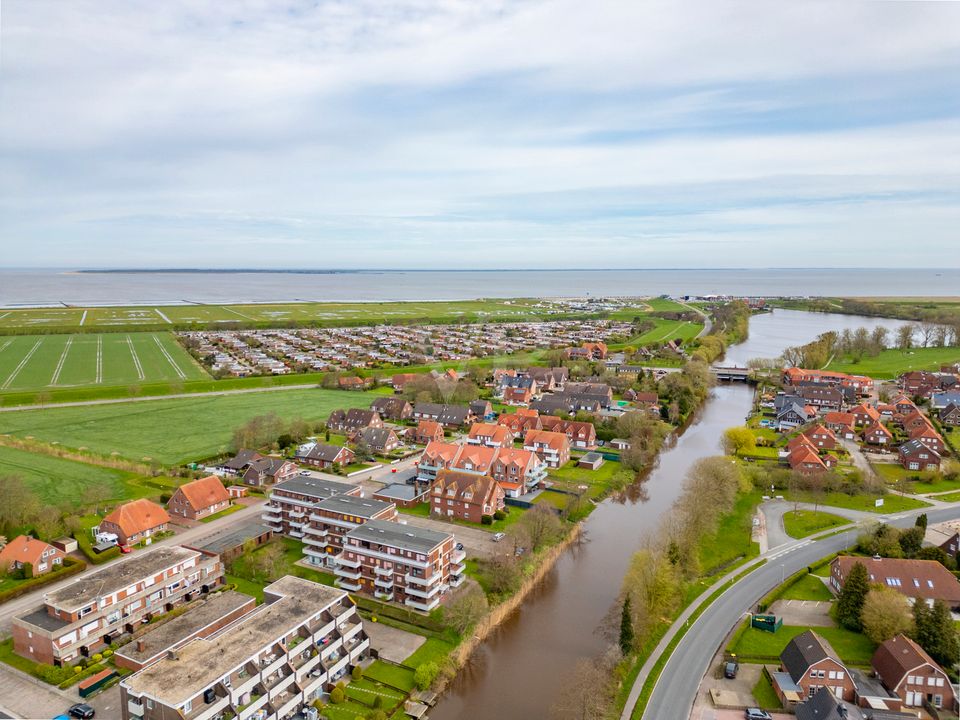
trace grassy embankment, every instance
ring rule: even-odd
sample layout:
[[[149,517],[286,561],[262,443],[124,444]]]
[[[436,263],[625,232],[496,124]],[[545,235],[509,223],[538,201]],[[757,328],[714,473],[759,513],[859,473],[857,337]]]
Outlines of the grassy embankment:
[[[846,373],[866,375],[878,379],[893,379],[903,373],[915,370],[937,371],[943,365],[960,362],[960,347],[926,347],[907,350],[893,349],[884,350],[874,357],[864,356],[858,361],[851,357],[835,358],[827,365],[827,369]]]

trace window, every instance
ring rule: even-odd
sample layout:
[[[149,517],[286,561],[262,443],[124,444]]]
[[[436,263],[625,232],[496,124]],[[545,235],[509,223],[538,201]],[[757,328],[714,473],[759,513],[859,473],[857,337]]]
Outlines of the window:
[[[842,671],[837,671],[836,675],[836,679],[841,681],[844,680],[845,673]]]
[[[188,700],[184,703],[183,708],[183,712],[186,713],[190,713],[192,710],[192,700]]]
[[[836,671],[831,670],[830,672],[829,670],[828,678],[832,680],[838,679],[836,677]]]
[[[907,677],[907,684],[915,684],[916,680],[915,676],[909,675]]]

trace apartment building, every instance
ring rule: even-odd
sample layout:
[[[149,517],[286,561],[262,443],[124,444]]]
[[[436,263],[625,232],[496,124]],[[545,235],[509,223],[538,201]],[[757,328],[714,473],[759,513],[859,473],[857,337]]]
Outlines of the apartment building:
[[[560,468],[570,460],[570,441],[565,433],[540,430],[528,430],[524,439],[524,450],[537,453],[550,468]]]
[[[431,514],[442,517],[461,519],[480,524],[484,516],[492,516],[496,511],[504,509],[505,490],[491,476],[450,470],[441,470],[431,490]]]
[[[123,635],[132,632],[141,622],[173,609],[175,605],[199,596],[222,582],[223,567],[219,557],[179,546],[164,546],[140,552],[126,559],[114,563],[84,578],[45,595],[44,605],[13,619],[14,648],[17,653],[38,662],[59,665],[76,661],[78,657],[91,655]]]
[[[366,656],[370,645],[355,607],[343,591],[292,576],[286,576],[264,588],[264,604],[213,635],[196,639],[170,653],[168,657],[124,679],[120,686],[122,720],[212,720],[229,717],[239,720],[278,720],[288,718],[323,696],[340,678],[349,679],[349,671]]]
[[[454,535],[386,521],[372,520],[345,534],[343,550],[335,558],[335,570],[338,586],[348,591],[369,593],[382,600],[396,602],[427,613],[438,606],[441,598],[450,588],[459,586],[465,578],[465,552],[456,549]]]
[[[398,514],[395,503],[349,495],[338,495],[317,502],[309,512],[304,530],[304,559],[311,564],[329,567],[333,567],[333,556],[339,553],[343,545],[343,537],[351,530],[373,519],[389,521],[395,520]]]
[[[285,534],[294,538],[303,539],[308,522],[307,517],[317,502],[339,495],[359,496],[362,492],[359,486],[307,476],[299,476],[274,487],[270,494],[270,499],[263,512],[261,518],[274,533]]]
[[[509,447],[490,447],[483,445],[462,445],[440,442],[430,442],[418,462],[418,481],[433,485],[442,470],[454,470],[476,474],[493,476],[509,497],[518,497],[536,488],[546,478],[547,464],[536,452]],[[547,433],[564,438],[563,434]],[[569,444],[567,444],[567,459],[569,459]]]

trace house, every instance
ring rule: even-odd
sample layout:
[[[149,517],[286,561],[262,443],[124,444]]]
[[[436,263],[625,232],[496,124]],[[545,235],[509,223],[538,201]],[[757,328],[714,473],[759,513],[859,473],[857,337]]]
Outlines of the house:
[[[399,437],[392,429],[383,427],[365,427],[351,437],[353,442],[357,444],[364,443],[374,452],[380,455],[386,455],[399,447],[400,443]]]
[[[429,484],[434,481],[439,470],[449,468],[457,458],[463,446],[457,444],[440,441],[429,441],[418,462],[418,468],[417,479]]]
[[[776,423],[778,428],[781,432],[787,430],[802,426],[809,422],[816,417],[816,411],[811,407],[794,402],[786,405],[778,411],[776,418]]]
[[[788,460],[791,469],[806,475],[822,472],[827,470],[827,465],[819,456],[816,450],[807,445],[802,444],[789,453]]]
[[[351,408],[347,410],[336,410],[331,413],[327,421],[327,427],[330,431],[350,435],[366,427],[383,427],[383,422],[380,416],[375,410],[358,408]]]
[[[466,444],[477,445],[483,445],[489,447],[506,447],[512,444],[513,440],[513,434],[506,426],[501,424],[479,423],[474,423],[471,428],[466,439]]]
[[[581,360],[602,360],[606,358],[609,350],[604,342],[585,342],[579,347],[569,347],[565,349],[564,353],[567,358]]]
[[[794,707],[796,720],[916,720],[916,716],[899,712],[899,700],[888,693],[875,681],[856,670],[851,670],[857,685],[857,704],[846,702],[838,699],[828,687],[822,687],[806,700]],[[860,693],[861,689],[866,689],[866,696]],[[873,691],[879,691],[880,695],[873,695]]]
[[[537,453],[550,468],[560,468],[570,460],[570,443],[566,434],[541,430],[528,430],[524,438],[524,449]]]
[[[296,458],[299,463],[320,468],[327,468],[335,465],[343,467],[354,462],[355,455],[354,451],[346,447],[319,443],[313,443],[298,450]]]
[[[213,475],[181,485],[173,494],[167,504],[167,511],[172,515],[192,520],[198,520],[226,509],[230,506],[230,496],[227,490],[217,476]]]
[[[283,482],[293,477],[299,472],[299,468],[293,463],[282,458],[263,456],[249,463],[241,478],[249,485],[260,486]]]
[[[26,535],[20,535],[7,543],[0,552],[0,571],[7,572],[18,570],[29,564],[31,577],[38,577],[62,566],[65,555],[64,551],[47,543]]]
[[[636,406],[650,411],[659,414],[660,410],[659,399],[658,393],[650,392],[634,392],[632,400]],[[624,399],[630,399],[624,393]]]
[[[391,385],[396,393],[401,393],[407,384],[420,378],[425,377],[421,374],[415,373],[400,373],[392,376]]]
[[[472,416],[482,420],[492,419],[494,415],[492,404],[488,400],[478,399],[469,403],[469,411]]]
[[[73,664],[83,657],[88,657],[108,646],[122,635],[129,634],[154,617],[173,610],[176,605],[196,598],[216,588],[222,581],[224,569],[219,557],[180,546],[166,545],[148,549],[107,565],[63,587],[56,587],[43,595],[43,604],[13,618],[12,629],[15,653],[37,662],[61,666]]]
[[[402,422],[412,417],[413,413],[413,407],[409,402],[400,397],[382,397],[375,400],[371,405],[370,409],[376,412],[383,419],[395,422]]]
[[[927,703],[939,709],[953,710],[955,706],[955,692],[950,679],[941,667],[913,640],[902,634],[896,636],[882,643],[874,653],[871,663],[873,669],[884,686],[901,699],[905,707],[921,707]]]
[[[568,438],[572,447],[583,449],[590,449],[596,447],[596,432],[593,423],[568,420],[553,416],[543,416],[541,420],[541,428],[548,431],[564,433]]]
[[[458,470],[476,474],[488,474],[497,455],[499,448],[480,445],[462,445],[455,459],[450,465],[450,470]]]
[[[918,441],[923,444],[931,450],[939,454],[943,454],[944,450],[944,442],[941,436],[929,425],[925,425],[917,428],[910,433],[910,441]]]
[[[939,562],[932,560],[893,558],[863,558],[841,555],[834,559],[831,563],[830,585],[837,593],[842,589],[846,578],[855,563],[860,562],[866,567],[870,582],[883,584],[898,591],[911,601],[922,600],[931,604],[936,600],[942,600],[951,608],[960,607],[960,581]]]
[[[248,466],[252,462],[263,457],[262,455],[255,451],[247,449],[241,449],[235,456],[217,466],[217,469],[227,475],[241,475]]]
[[[425,419],[433,420],[448,428],[459,428],[469,422],[471,416],[468,406],[447,405],[432,403],[419,402],[414,405],[413,418],[418,420]]]
[[[836,448],[839,443],[833,431],[821,424],[819,424],[806,430],[802,434],[819,450],[832,450]]]
[[[344,390],[362,390],[370,383],[370,379],[365,379],[358,376],[348,376],[344,377],[339,377],[337,380],[338,388]]]
[[[939,419],[942,425],[947,426],[956,427],[960,426],[960,404],[955,404],[951,403],[940,410]]]
[[[562,390],[569,376],[569,372],[568,368],[562,367],[552,367],[548,368],[531,366],[524,373],[537,382],[538,387],[542,390],[548,392],[556,392]]]
[[[932,428],[931,424],[927,417],[917,409],[907,414],[899,416],[898,421],[900,425],[906,433],[911,434],[919,429],[928,428]]]
[[[933,392],[941,389],[940,376],[939,374],[926,371],[912,371],[903,374],[898,378],[898,382],[904,393],[912,397],[919,397],[924,398],[929,396]]]
[[[344,538],[343,550],[334,558],[336,565],[337,585],[346,591],[369,593],[382,600],[396,602],[423,612],[430,612],[439,606],[442,597],[449,589],[458,587],[465,579],[465,552],[456,548],[453,534],[386,521],[372,520],[348,532]]]
[[[516,412],[507,414],[501,414],[497,420],[498,424],[505,426],[516,436],[521,436],[528,430],[532,429],[537,430],[542,429],[542,421],[539,411],[535,409],[522,408],[518,408]]]
[[[865,403],[860,404],[849,411],[856,419],[856,425],[861,426],[871,425],[880,421],[880,412],[875,408]]]
[[[804,404],[812,406],[822,411],[839,411],[844,403],[844,395],[838,387],[818,385],[805,385],[795,388],[794,394],[801,398]]]
[[[856,439],[855,427],[857,423],[857,418],[853,413],[839,412],[827,412],[823,418],[823,424],[837,436],[843,439],[852,440]]]
[[[875,422],[865,429],[862,434],[864,442],[871,445],[880,446],[886,446],[892,442],[893,437],[889,430],[884,425],[879,422]]]
[[[406,434],[408,440],[413,443],[420,444],[427,444],[431,442],[442,442],[444,435],[443,427],[437,422],[430,420],[420,420],[417,426],[409,429]]]
[[[490,476],[442,469],[431,489],[431,514],[445,518],[458,519],[479,523],[485,515],[492,516],[494,512],[504,509],[505,490]]]
[[[611,387],[607,383],[593,382],[566,382],[564,390],[564,394],[577,400],[578,404],[582,402],[584,404],[596,401],[603,408],[609,408],[613,403],[613,392]]]
[[[838,699],[852,701],[855,697],[855,685],[850,673],[826,640],[809,630],[798,635],[789,641],[780,656],[780,667],[801,690],[799,696],[811,699],[819,689],[825,687]],[[783,687],[774,682],[774,688],[784,705],[789,703]]]
[[[948,556],[955,560],[960,559],[960,522],[956,521],[947,521],[928,526],[924,538],[924,542],[930,545],[940,548],[946,552]]]
[[[365,662],[370,645],[362,620],[346,592],[288,574],[263,588],[264,603],[218,632],[191,640],[152,664],[122,679],[115,717],[124,720],[158,720],[238,717],[265,720],[294,717],[310,717],[314,702],[339,679]]]
[[[931,394],[930,399],[930,407],[936,410],[945,408],[950,405],[960,405],[960,391],[948,391],[946,392],[940,392]]]
[[[99,532],[117,534],[119,545],[128,545],[136,543],[143,539],[147,539],[159,532],[165,531],[170,520],[168,512],[161,506],[145,498],[141,498],[118,506],[100,522],[98,528]]]
[[[503,400],[504,404],[517,405],[526,405],[536,396],[538,389],[536,381],[530,377],[522,376],[502,376],[498,390],[498,394]]]
[[[898,452],[900,464],[907,470],[930,471],[940,470],[941,458],[940,454],[931,449],[919,440],[910,440],[899,447]]]
[[[547,465],[535,452],[509,447],[499,449],[490,467],[489,473],[502,487],[507,497],[517,497],[538,488],[547,475]]]

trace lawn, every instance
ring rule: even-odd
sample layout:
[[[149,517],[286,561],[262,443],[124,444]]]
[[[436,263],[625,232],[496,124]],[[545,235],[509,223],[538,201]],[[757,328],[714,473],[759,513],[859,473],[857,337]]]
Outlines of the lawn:
[[[31,436],[46,442],[55,442],[71,448],[85,448],[104,455],[114,453],[133,460],[152,460],[169,466],[212,457],[228,451],[233,430],[253,417],[273,412],[285,419],[301,418],[313,421],[325,420],[334,408],[369,407],[371,399],[366,393],[319,389],[270,391],[228,396],[203,396],[77,407],[51,408],[4,413],[2,426],[5,432],[20,436]]]
[[[907,470],[898,464],[888,463],[876,463],[871,465],[881,479],[890,484],[895,484],[905,480],[908,484],[908,491],[915,494],[925,494],[955,490],[960,490],[960,481],[952,481],[945,479],[941,473],[935,472],[923,472],[915,470]]]
[[[782,708],[779,698],[773,688],[767,675],[762,672],[759,679],[752,690],[752,695],[758,706],[762,709],[766,709],[776,711],[780,711]]]
[[[820,511],[798,510],[796,511],[789,511],[783,515],[783,522],[786,533],[797,540],[829,528],[845,525],[851,523],[848,519],[832,514]]]
[[[226,583],[236,585],[236,591],[255,597],[258,603],[263,603],[263,584],[230,574],[225,574],[225,579]]]
[[[819,601],[829,602],[833,599],[833,595],[824,583],[815,575],[811,574],[807,574],[791,586],[781,595],[781,599],[788,600]]]
[[[775,634],[753,628],[747,628],[737,641],[733,651],[742,661],[773,661],[778,658],[786,645],[792,638],[806,631],[808,627],[783,625]],[[877,646],[864,635],[837,627],[818,627],[814,630],[830,643],[841,659],[846,663],[858,666],[868,666]]]
[[[278,541],[284,549],[283,560],[275,573],[275,577],[281,577],[285,575],[293,575],[308,580],[333,587],[335,578],[333,574],[322,570],[295,564],[303,558],[303,543],[293,539],[284,537],[266,544],[262,545],[252,552],[250,556],[242,556],[235,559],[231,567],[231,576],[244,579],[249,583],[247,587],[254,585],[261,588],[271,581],[257,581],[248,567],[247,562],[248,557],[257,555]]]
[[[956,502],[960,502],[960,491],[956,492],[937,496],[936,500],[949,503]]]
[[[201,522],[205,523],[209,523],[243,509],[245,506],[238,504],[233,504],[227,508],[214,514],[201,519]]]
[[[875,378],[892,379],[905,372],[913,370],[923,370],[936,371],[943,365],[960,361],[960,347],[930,348],[915,348],[910,350],[888,349],[883,351],[875,357],[863,357],[858,363],[849,358],[836,358],[826,367],[830,370],[865,375]]]
[[[721,517],[716,534],[701,538],[699,555],[704,577],[712,575],[741,557],[756,557],[759,553],[759,544],[751,541],[752,527],[752,520],[755,510],[761,499],[760,492],[738,494],[733,510]]]
[[[561,468],[548,470],[548,480],[563,484],[574,490],[579,485],[588,485],[587,495],[591,498],[597,498],[603,495],[615,484],[614,476],[619,470],[623,469],[620,463],[615,461],[605,460],[603,464],[595,470],[579,467],[572,461]]]
[[[201,368],[169,332],[147,333],[126,333],[20,336],[0,339],[0,392],[35,391],[92,386],[112,386],[169,381],[173,382],[208,379],[209,375]]]
[[[119,501],[147,497],[156,497],[167,490],[177,486],[178,481],[169,478],[140,476],[133,473],[34,453],[24,450],[0,446],[0,475],[13,475],[21,477],[42,503],[68,507],[73,510],[82,504],[85,490],[94,485],[102,485],[107,489],[106,500]]]
[[[413,671],[379,660],[377,660],[368,667],[363,674],[367,677],[392,687],[400,688],[408,691],[413,689],[414,685],[414,675]]]
[[[403,693],[371,680],[365,677],[358,680],[351,680],[346,689],[347,696],[366,704],[371,705],[377,696],[383,698],[383,709],[388,711],[396,707],[405,697]]]
[[[454,646],[453,644],[439,638],[430,637],[413,653],[403,663],[410,667],[417,668],[422,664],[429,662],[434,662],[440,665],[442,660],[453,650]]]
[[[503,520],[494,520],[491,525],[485,525],[469,522],[465,520],[441,517],[437,519],[457,525],[479,529],[492,533],[504,531],[517,522],[526,511],[522,508],[507,505],[504,509],[506,516]],[[422,503],[411,508],[397,508],[400,513],[427,518],[431,517],[430,510],[430,503]]]
[[[929,503],[890,493],[882,496],[868,495],[858,495],[852,496],[839,492],[824,494],[819,500],[820,505],[871,512],[882,514],[893,513],[925,507],[929,507]],[[875,500],[883,499],[883,506],[875,507]],[[801,500],[811,502],[809,497],[802,495]],[[791,499],[788,492],[785,496],[787,500]]]

